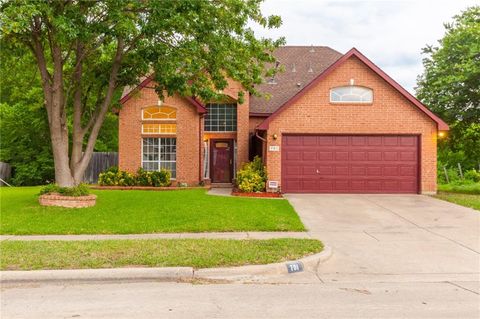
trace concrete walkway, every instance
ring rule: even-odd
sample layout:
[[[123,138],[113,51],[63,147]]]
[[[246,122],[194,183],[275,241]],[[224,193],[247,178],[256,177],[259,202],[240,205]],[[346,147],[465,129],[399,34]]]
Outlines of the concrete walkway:
[[[210,195],[223,196],[232,197],[231,192],[232,192],[232,188],[230,187],[225,187],[221,188],[217,187],[212,187],[212,188],[208,190],[207,194]]]
[[[310,234],[306,232],[208,232],[204,233],[163,233],[141,234],[133,234],[91,235],[7,235],[0,235],[0,241],[42,241],[40,240],[64,241],[100,240],[115,240],[138,239],[181,239],[192,238],[196,239],[200,238],[211,239],[263,239],[286,238],[311,238]]]

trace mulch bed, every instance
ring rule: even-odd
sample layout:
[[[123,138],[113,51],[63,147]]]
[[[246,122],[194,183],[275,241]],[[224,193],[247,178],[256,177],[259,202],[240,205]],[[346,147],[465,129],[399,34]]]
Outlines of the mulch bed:
[[[102,190],[141,190],[162,191],[184,190],[201,189],[209,189],[212,187],[208,186],[183,187],[170,186],[166,187],[141,186],[90,186],[91,189]]]
[[[268,198],[281,198],[283,197],[281,193],[261,192],[242,192],[236,189],[232,190],[232,196],[249,197]]]

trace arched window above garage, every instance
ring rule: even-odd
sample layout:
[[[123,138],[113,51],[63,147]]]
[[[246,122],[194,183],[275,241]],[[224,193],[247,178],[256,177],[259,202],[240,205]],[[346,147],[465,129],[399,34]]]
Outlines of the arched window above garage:
[[[360,86],[356,86],[350,85],[352,86],[344,86],[332,88],[330,91],[330,102],[335,103],[373,103],[373,90],[369,88]]]

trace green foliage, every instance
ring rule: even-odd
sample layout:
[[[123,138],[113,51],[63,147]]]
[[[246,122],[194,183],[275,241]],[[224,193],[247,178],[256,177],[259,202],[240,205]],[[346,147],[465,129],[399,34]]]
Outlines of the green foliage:
[[[142,168],[139,168],[137,172],[136,179],[136,185],[141,186],[148,186],[163,187],[168,186],[171,184],[170,180],[171,176],[169,170],[162,169],[159,171],[146,171]]]
[[[85,196],[90,194],[90,191],[87,185],[83,184],[80,184],[76,186],[72,187],[61,187],[56,184],[49,184],[40,189],[40,195],[46,194],[50,194],[55,193],[66,196],[78,197],[79,196]]]
[[[11,183],[16,186],[45,184],[54,180],[54,165],[51,147],[47,113],[43,104],[43,94],[38,73],[33,56],[27,49],[10,45],[2,38],[0,44],[0,88],[0,100],[0,118],[1,122],[0,129],[1,140],[0,147],[0,161],[9,163],[13,169],[13,176]],[[116,151],[118,147],[118,119],[116,115],[108,114],[95,146],[95,151]]]
[[[451,129],[446,139],[439,141],[439,160],[448,166],[455,166],[460,162],[464,169],[478,168],[480,156],[480,63],[480,6],[474,6],[464,11],[459,15],[455,16],[452,23],[445,24],[446,33],[437,46],[427,46],[423,51],[427,56],[423,61],[425,72],[418,78],[417,97],[433,111],[438,114],[449,123]]]
[[[136,179],[134,175],[130,173],[125,171],[121,171],[116,167],[110,167],[107,171],[100,173],[98,181],[99,185],[106,186],[132,186],[136,185]]]
[[[118,167],[110,167],[107,171],[100,173],[98,181],[99,185],[106,186],[144,186],[165,187],[171,184],[170,180],[171,176],[170,172],[164,169],[157,171],[146,171],[142,168],[138,169],[135,175],[131,173],[124,171],[118,170]]]
[[[480,172],[474,169],[472,169],[465,172],[464,175],[465,180],[470,180],[474,182],[479,183],[480,181]]]
[[[265,189],[267,178],[267,174],[266,169],[260,157],[256,156],[253,161],[245,164],[242,169],[237,172],[236,179],[237,186],[241,191],[246,192],[258,192],[265,191]]]
[[[249,24],[255,23],[265,28],[277,28],[282,24],[279,16],[264,16],[260,11],[261,0],[231,0],[209,1],[188,0],[176,1],[101,0],[97,1],[5,0],[0,3],[0,22],[1,38],[13,50],[33,51],[19,56],[12,51],[6,53],[14,58],[28,55],[34,65],[14,73],[15,62],[10,60],[5,64],[7,68],[1,72],[2,78],[7,72],[14,83],[25,83],[20,79],[28,79],[31,83],[27,85],[15,84],[21,88],[44,88],[37,107],[45,106],[50,112],[51,134],[60,137],[67,128],[70,135],[72,130],[83,143],[70,143],[72,152],[61,157],[89,155],[93,146],[102,151],[115,147],[115,139],[105,139],[97,143],[97,134],[105,119],[105,115],[114,108],[124,86],[137,84],[142,76],[152,72],[157,85],[156,90],[162,97],[176,93],[186,96],[197,96],[206,101],[223,97],[220,92],[228,85],[227,77],[237,81],[249,92],[240,92],[238,101],[242,102],[244,94],[260,94],[254,87],[276,71],[274,67],[266,67],[275,61],[271,54],[275,48],[284,43],[283,39],[256,38]],[[66,176],[65,170],[57,170],[57,177],[61,176],[62,183],[68,183],[72,176]],[[69,151],[64,142],[53,145],[53,149],[65,153]],[[78,169],[80,161],[71,157],[68,166]],[[99,134],[107,134],[115,128],[108,125]],[[12,100],[1,100],[10,105],[17,103]],[[14,133],[22,135],[17,128]]]

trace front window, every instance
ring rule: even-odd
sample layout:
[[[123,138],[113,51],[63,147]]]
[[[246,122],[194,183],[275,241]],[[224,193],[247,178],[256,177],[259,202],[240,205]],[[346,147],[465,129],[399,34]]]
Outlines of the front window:
[[[170,171],[172,180],[176,178],[176,138],[143,138],[142,145],[142,166],[144,170],[151,171],[158,171],[163,168]]]
[[[207,113],[205,117],[205,123],[204,128],[206,132],[235,132],[237,129],[237,105],[230,103],[211,103],[207,105]]]
[[[337,103],[369,103],[373,102],[373,90],[365,87],[357,86],[345,86],[341,87],[335,87],[330,90],[330,102]]]

